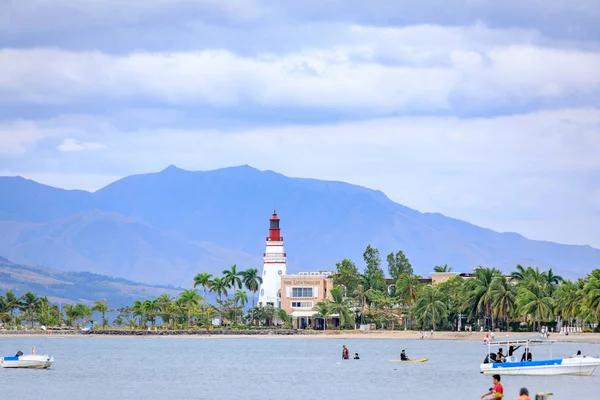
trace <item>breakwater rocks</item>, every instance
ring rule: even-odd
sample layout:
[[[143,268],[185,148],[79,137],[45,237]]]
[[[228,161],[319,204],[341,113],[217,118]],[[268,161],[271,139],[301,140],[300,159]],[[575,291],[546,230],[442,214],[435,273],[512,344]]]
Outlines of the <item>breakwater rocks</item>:
[[[127,330],[108,330],[91,330],[83,334],[89,335],[110,335],[133,336],[179,336],[183,335],[192,336],[234,336],[239,335],[243,336],[254,335],[258,336],[259,335],[309,335],[314,333],[310,331],[301,330],[279,329],[232,330],[228,329],[210,330]]]

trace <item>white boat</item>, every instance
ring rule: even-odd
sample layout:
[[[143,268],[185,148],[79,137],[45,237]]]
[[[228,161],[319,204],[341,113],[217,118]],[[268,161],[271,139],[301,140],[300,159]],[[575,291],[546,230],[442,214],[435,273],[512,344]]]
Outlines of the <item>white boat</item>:
[[[22,352],[18,352],[16,356],[7,356],[0,358],[0,365],[4,368],[22,368],[41,369],[45,369],[50,367],[54,361],[53,355],[48,355],[34,354],[35,352],[33,350],[31,355],[25,355],[24,356]]]
[[[482,374],[519,375],[569,375],[588,376],[592,375],[596,367],[600,366],[600,358],[596,357],[580,356],[573,356],[565,358],[553,358],[551,352],[549,358],[539,359],[528,359],[523,360],[513,355],[508,357],[508,351],[504,362],[494,361],[493,358],[492,348],[497,347],[508,346],[509,349],[512,346],[525,347],[524,354],[533,354],[531,347],[537,345],[550,345],[555,342],[542,337],[533,337],[531,338],[507,338],[494,341],[487,341],[488,351],[488,355],[480,367]]]

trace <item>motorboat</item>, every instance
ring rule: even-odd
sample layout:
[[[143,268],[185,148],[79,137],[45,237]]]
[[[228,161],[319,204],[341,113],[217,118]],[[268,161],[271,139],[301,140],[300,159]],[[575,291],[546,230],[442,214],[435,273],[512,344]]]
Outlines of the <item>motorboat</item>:
[[[4,368],[21,368],[42,369],[50,368],[54,360],[52,355],[35,354],[35,348],[30,355],[25,355],[20,351],[14,356],[7,356],[0,358],[0,365]]]
[[[504,339],[484,341],[488,348],[487,356],[482,364],[480,365],[481,373],[485,374],[522,375],[567,375],[588,376],[592,375],[596,367],[600,366],[600,358],[580,355],[571,356],[566,358],[553,358],[550,345],[556,341],[550,340],[541,336],[540,337],[518,338],[512,338],[508,337]],[[540,345],[548,345],[550,349],[550,357],[537,359],[533,359],[531,348]],[[504,345],[510,350],[503,356],[504,360],[497,360],[496,353],[491,350],[497,347],[501,350]],[[524,347],[523,357],[518,358],[514,355],[514,351],[520,347]]]

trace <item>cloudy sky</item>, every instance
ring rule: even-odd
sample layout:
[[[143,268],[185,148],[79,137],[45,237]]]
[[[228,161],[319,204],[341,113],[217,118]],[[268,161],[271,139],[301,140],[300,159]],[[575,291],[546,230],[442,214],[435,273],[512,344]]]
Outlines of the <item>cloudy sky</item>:
[[[55,186],[93,190],[128,174],[158,171],[171,164],[194,171],[245,164],[294,176],[341,180],[382,190],[393,200],[422,211],[439,212],[500,231],[515,231],[532,238],[600,247],[600,8],[597,0],[505,0],[422,0],[418,2],[399,0],[128,0],[0,0],[0,175],[20,175]]]

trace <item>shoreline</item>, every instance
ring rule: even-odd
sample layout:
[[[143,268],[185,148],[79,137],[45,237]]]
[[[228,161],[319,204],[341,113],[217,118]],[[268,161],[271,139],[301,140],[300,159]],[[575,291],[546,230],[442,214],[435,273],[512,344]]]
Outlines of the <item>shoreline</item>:
[[[426,339],[420,339],[420,333],[415,331],[316,331],[272,330],[240,331],[223,330],[219,331],[160,331],[98,330],[90,333],[82,333],[75,331],[0,331],[0,338],[12,338],[33,337],[37,338],[48,337],[105,338],[173,338],[220,339],[350,339],[391,340],[396,339],[407,340],[483,341],[485,332],[435,332],[433,336],[429,335]],[[578,333],[567,336],[559,334],[551,334],[549,338],[558,342],[600,344],[600,333]],[[538,335],[538,332],[500,332],[496,334],[496,338],[531,336]]]

